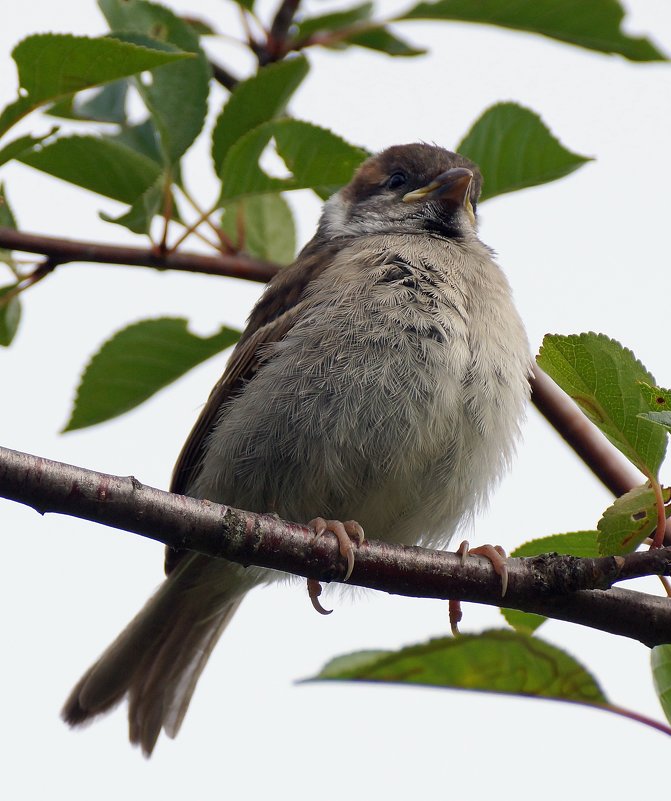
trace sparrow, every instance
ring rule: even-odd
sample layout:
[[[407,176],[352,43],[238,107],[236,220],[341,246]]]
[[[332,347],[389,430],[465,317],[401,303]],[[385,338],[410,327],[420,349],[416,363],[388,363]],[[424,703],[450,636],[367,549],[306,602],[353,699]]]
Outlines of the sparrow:
[[[335,532],[351,565],[354,549],[350,536],[444,549],[458,526],[486,501],[512,456],[528,398],[531,359],[527,339],[506,278],[477,234],[476,212],[482,181],[478,167],[463,156],[426,143],[392,146],[362,163],[351,182],[326,201],[315,235],[292,264],[277,273],[252,311],[246,327],[177,461],[170,491],[313,525],[317,535],[327,529]],[[165,580],[143,609],[76,684],[62,711],[65,721],[75,727],[110,709],[127,696],[130,740],[149,757],[162,729],[173,738],[180,728],[199,677],[217,641],[247,593],[256,586],[276,580],[282,573],[168,548]]]

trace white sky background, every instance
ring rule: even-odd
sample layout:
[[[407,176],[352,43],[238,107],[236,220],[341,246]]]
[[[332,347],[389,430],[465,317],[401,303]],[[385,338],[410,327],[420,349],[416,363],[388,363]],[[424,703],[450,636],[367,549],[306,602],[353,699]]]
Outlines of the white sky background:
[[[251,593],[227,631],[203,675],[178,740],[161,739],[149,763],[127,743],[125,707],[82,732],[70,732],[58,718],[59,708],[76,679],[135,613],[162,577],[162,547],[139,537],[0,501],[5,556],[0,598],[4,642],[0,678],[0,797],[13,799],[226,798],[380,798],[479,799],[483,798],[650,797],[661,789],[670,742],[664,735],[607,714],[562,704],[450,691],[342,685],[297,685],[294,680],[314,674],[331,656],[366,648],[394,648],[447,633],[447,604],[368,593],[356,603],[335,599],[336,613],[325,619],[313,613],[302,584],[276,586]],[[536,110],[567,147],[598,159],[560,182],[495,199],[481,208],[481,238],[495,249],[511,282],[535,351],[545,332],[603,331],[630,346],[663,385],[671,385],[667,329],[671,65],[629,63],[532,36],[467,24],[405,23],[398,33],[431,49],[427,57],[403,61],[352,48],[346,55],[311,50],[312,72],[290,106],[296,116],[322,125],[371,150],[420,139],[453,147],[485,108],[498,100],[514,100]],[[66,265],[26,295],[21,330],[12,349],[0,352],[1,444],[166,487],[175,456],[227,357],[214,358],[131,414],[96,428],[61,436],[81,366],[107,336],[129,322],[152,316],[186,316],[198,332],[209,333],[223,322],[240,327],[262,288],[256,284],[119,266]],[[532,409],[517,462],[470,533],[473,542],[495,541],[509,548],[535,536],[593,527],[610,497]],[[116,242],[131,241],[126,231],[99,221],[97,211],[117,212],[121,207],[19,165],[9,165],[1,174],[21,227],[28,231]],[[635,643],[566,624],[548,623],[541,635],[575,654],[597,675],[611,700],[662,720],[650,679],[648,650]],[[98,35],[105,27],[93,0],[25,0],[2,13],[0,28],[0,100],[3,105],[15,96],[16,82],[9,51],[23,36],[43,30]],[[671,6],[664,0],[629,0],[628,30],[649,34],[671,54]],[[205,204],[216,194],[207,159],[206,136],[184,170],[193,191]],[[209,19],[220,29],[237,32],[237,20],[220,0],[166,3]],[[463,631],[503,625],[496,609],[467,605]],[[311,235],[318,212],[317,203],[296,196],[301,244]],[[247,57],[227,43],[212,43],[211,52],[243,72]],[[44,131],[50,124],[32,116],[20,131]],[[317,13],[327,5],[316,1],[305,5]],[[411,3],[384,3],[385,12]]]

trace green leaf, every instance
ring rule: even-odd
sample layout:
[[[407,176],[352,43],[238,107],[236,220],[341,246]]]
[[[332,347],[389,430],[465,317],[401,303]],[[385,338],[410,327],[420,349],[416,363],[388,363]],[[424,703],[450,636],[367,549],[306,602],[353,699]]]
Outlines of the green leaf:
[[[29,150],[42,142],[46,139],[54,134],[59,128],[53,127],[49,132],[41,136],[35,137],[28,135],[21,136],[7,143],[0,151],[0,165],[1,165],[13,159],[18,159]]]
[[[328,130],[295,119],[283,119],[264,123],[241,138],[229,151],[222,168],[223,201],[249,195],[303,188],[319,189],[326,186],[332,192],[349,182],[354,171],[368,155],[365,151],[348,143]],[[290,178],[277,178],[269,176],[259,166],[259,159],[271,138],[274,138],[277,151],[293,174]]]
[[[567,150],[552,134],[536,113],[514,103],[500,103],[486,110],[474,124],[456,150],[479,165],[485,180],[481,200],[505,193],[557,180],[576,170],[591,159]]]
[[[528,541],[511,552],[510,557],[530,557],[552,553],[589,558],[594,558],[601,555],[598,545],[599,532],[588,530],[552,535]],[[541,615],[523,612],[518,610],[501,608],[501,612],[508,623],[518,631],[531,633],[537,629],[547,618]]]
[[[295,228],[293,216],[290,207],[281,195],[269,194],[248,197],[230,203],[225,206],[221,224],[222,229],[238,248],[257,258],[268,260],[280,264],[287,264],[294,260],[296,245]],[[243,240],[239,241],[239,230],[243,231]]]
[[[118,332],[101,347],[86,367],[78,388],[75,404],[65,431],[75,430],[111,419],[132,409],[200,363],[235,343],[240,333],[224,326],[213,336],[203,338],[188,332],[186,320],[179,318],[162,318],[138,322]]]
[[[176,162],[191,145],[202,129],[207,111],[207,101],[211,72],[208,61],[200,47],[198,36],[189,25],[165,7],[142,0],[99,0],[99,5],[104,15],[115,32],[127,32],[149,37],[153,40],[179,48],[196,57],[153,71],[151,82],[138,81],[138,88],[155,122],[159,132],[165,161],[169,164]]]
[[[213,27],[207,22],[201,18],[197,18],[195,17],[182,15],[180,18],[191,28],[196,35],[200,37],[202,36],[217,35],[217,33]]]
[[[647,411],[647,404],[643,396],[639,382],[654,384],[654,379],[630,351],[617,342],[601,334],[587,333],[567,336],[546,334],[537,360],[540,367],[574,400],[584,413],[629,460],[646,475],[656,476],[666,451],[666,434],[661,428],[639,417],[639,413]]]
[[[296,34],[292,37],[294,42],[300,42],[317,34],[327,34],[347,28],[370,19],[373,12],[373,2],[367,2],[345,10],[301,19],[296,27]]]
[[[162,51],[109,38],[96,39],[62,34],[39,34],[23,39],[11,53],[17,65],[21,92],[16,101],[5,108],[0,115],[0,135],[7,131],[18,120],[42,104],[60,99],[84,89],[112,81],[190,57],[186,53]]]
[[[6,296],[16,288],[17,284],[0,287],[0,346],[6,347],[10,345],[17,331],[21,316],[21,305],[18,295],[7,301]],[[4,184],[0,184],[0,226],[16,230],[16,222],[5,192]],[[12,252],[3,248],[0,251],[0,260],[13,268]]]
[[[325,665],[317,676],[304,681],[325,680],[338,680],[343,678],[345,674],[366,669],[370,666],[375,666],[380,660],[385,658],[392,652],[383,650],[374,650],[370,650],[354,652],[350,654],[334,657]]]
[[[666,60],[665,56],[646,38],[630,36],[622,32],[621,25],[625,13],[617,0],[534,0],[458,0],[438,0],[438,2],[421,2],[397,19],[430,19],[453,20],[489,24],[511,29],[536,33],[564,42],[600,52],[619,54],[633,61],[647,61]]]
[[[671,644],[655,646],[651,652],[651,663],[654,686],[667,720],[671,723]]]
[[[654,490],[648,484],[633,489],[618,498],[604,513],[597,526],[599,530],[598,542],[600,554],[605,556],[626,554],[636,549],[644,540],[655,532],[657,525],[657,510]],[[667,518],[671,515],[671,509],[668,505],[671,495],[671,490],[663,488],[662,493],[666,507]]]
[[[368,49],[381,52],[394,57],[412,57],[425,54],[427,50],[409,44],[385,27],[382,26],[347,36],[343,41],[355,45]]]
[[[9,228],[16,230],[16,221],[13,213],[3,184],[0,183],[0,227]],[[0,248],[0,262],[4,262],[13,268],[14,264],[11,251],[4,248]]]
[[[297,189],[301,186],[319,191],[328,197],[350,181],[354,172],[370,154],[366,150],[352,145],[326,129],[295,120],[283,120],[277,122],[273,135],[277,152],[293,175],[293,183],[298,182]],[[322,176],[321,183],[317,183],[318,175]],[[331,163],[330,159],[335,159],[339,163]]]
[[[650,412],[642,413],[638,416],[663,427],[669,432],[671,432],[671,411],[663,411],[661,412]]]
[[[104,221],[122,226],[137,234],[148,234],[154,217],[159,214],[163,206],[164,190],[164,176],[160,175],[155,182],[133,202],[128,210],[117,217],[100,212],[100,216]]]
[[[118,142],[147,157],[159,165],[162,165],[162,159],[158,132],[152,119],[148,119],[143,122],[135,125],[123,127],[118,133],[104,138],[110,141]]]
[[[21,315],[21,305],[18,297],[14,297],[7,301],[4,300],[5,296],[16,288],[16,284],[9,286],[0,287],[0,346],[6,347],[10,345],[17,331]]]
[[[298,23],[292,41],[302,46],[315,36],[314,44],[319,44],[329,47],[341,47],[351,44],[382,52],[392,56],[412,56],[424,54],[426,50],[413,47],[397,36],[382,24],[369,23],[373,10],[373,3],[365,3],[343,11],[305,18]]]
[[[257,126],[282,114],[290,98],[307,74],[309,68],[307,60],[302,55],[261,68],[253,77],[238,83],[218,118],[213,132],[212,145],[212,155],[216,172],[220,174],[224,160],[230,149],[242,136]]]
[[[127,79],[123,79],[104,86],[83,102],[79,100],[76,95],[68,97],[51,106],[46,112],[51,116],[69,119],[98,122],[108,122],[123,125],[127,124],[126,109],[126,100],[129,83]]]
[[[643,397],[648,404],[651,411],[639,413],[639,416],[647,420],[663,427],[669,432],[671,432],[671,390],[652,386],[644,382],[640,382],[641,390]]]
[[[89,190],[122,202],[132,203],[156,181],[162,169],[154,161],[117,141],[93,136],[73,136],[59,139],[21,157],[20,161],[54,176]]]
[[[100,212],[100,216],[104,221],[122,226],[137,234],[148,234],[154,217],[163,213],[165,202],[165,175],[161,174],[156,181],[141,195],[133,202],[128,210],[117,217]],[[171,199],[168,207],[170,211],[170,220],[181,223],[182,219],[174,196],[171,192]]]
[[[641,388],[641,392],[644,399],[649,406],[650,411],[671,411],[671,390],[651,385],[643,381],[639,382]]]
[[[396,652],[369,652],[365,655],[355,654],[331,662],[314,678],[324,680],[359,680],[375,682],[410,684],[494,692],[568,701],[597,706],[608,705],[607,699],[596,681],[583,666],[563,651],[537,638],[511,631],[493,630],[479,635],[461,635],[455,638],[444,638],[432,640],[425,644],[406,647]]]
[[[533,613],[524,612],[520,610],[501,608],[500,610],[504,618],[509,625],[519,633],[532,635],[547,619],[545,616]]]
[[[546,536],[528,541],[511,552],[510,557],[529,557],[552,553],[563,555],[571,555],[584,558],[595,558],[601,555],[599,549],[597,540],[599,532],[592,530],[584,530]]]

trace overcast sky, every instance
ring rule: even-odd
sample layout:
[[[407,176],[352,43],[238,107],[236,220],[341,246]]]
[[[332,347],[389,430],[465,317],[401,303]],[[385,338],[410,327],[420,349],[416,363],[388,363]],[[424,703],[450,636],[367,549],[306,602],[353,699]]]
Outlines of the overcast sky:
[[[127,744],[125,707],[84,731],[71,733],[58,718],[60,706],[79,675],[130,619],[162,577],[162,547],[137,537],[62,517],[41,518],[29,509],[0,500],[5,566],[0,588],[3,630],[0,797],[17,799],[224,798],[374,798],[480,799],[484,798],[649,797],[661,791],[664,772],[639,766],[668,762],[669,741],[664,735],[607,714],[560,704],[459,692],[338,685],[296,685],[334,656],[363,648],[394,648],[447,633],[447,604],[373,594],[339,601],[328,619],[314,614],[301,582],[255,591],[243,604],[205,671],[178,740],[162,737],[150,763]],[[453,147],[489,104],[512,99],[537,111],[566,147],[597,159],[563,181],[495,199],[481,206],[481,238],[495,249],[512,284],[534,351],[546,332],[602,331],[631,347],[664,386],[671,385],[668,351],[670,104],[671,66],[635,64],[527,35],[476,26],[414,23],[397,28],[407,39],[430,48],[430,56],[398,61],[364,51],[309,53],[312,71],[290,107],[295,116],[326,126],[369,150],[420,139]],[[78,265],[63,267],[26,295],[21,330],[12,349],[0,353],[2,397],[0,444],[166,487],[173,461],[227,356],[214,358],[131,414],[93,429],[61,436],[81,367],[105,338],[133,320],[167,315],[186,316],[198,332],[210,332],[223,323],[240,327],[262,287],[250,283],[127,267]],[[532,409],[514,468],[470,531],[472,542],[496,541],[509,549],[534,536],[594,527],[610,497]],[[21,165],[8,165],[1,174],[21,227],[28,231],[120,242],[132,239],[124,230],[99,222],[97,211],[119,212],[119,205],[69,187]],[[595,673],[613,702],[662,719],[650,679],[648,650],[638,644],[567,624],[548,623],[540,635],[576,655]],[[93,0],[22,0],[0,24],[0,100],[4,106],[17,91],[10,49],[28,33],[52,31],[97,35],[106,29]],[[664,0],[629,0],[628,30],[651,35],[662,49],[671,54],[671,6]],[[185,168],[192,190],[206,203],[215,197],[204,137]],[[237,21],[221,0],[166,4],[209,19],[217,28],[237,33]],[[504,625],[496,609],[467,605],[463,631]],[[319,208],[311,199],[296,197],[301,243],[312,234]],[[226,43],[212,43],[211,51],[241,72],[249,65],[243,52]],[[45,132],[49,124],[34,115],[20,131]],[[626,766],[611,762],[626,753]]]

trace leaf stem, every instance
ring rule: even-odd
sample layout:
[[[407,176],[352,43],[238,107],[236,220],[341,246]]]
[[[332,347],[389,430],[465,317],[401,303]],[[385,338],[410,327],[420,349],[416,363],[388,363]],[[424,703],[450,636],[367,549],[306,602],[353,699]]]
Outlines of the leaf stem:
[[[671,736],[671,727],[663,723],[636,712],[619,706],[610,704],[602,705],[595,704],[595,707],[600,708],[618,715],[643,724],[659,731],[667,735]]]
[[[43,279],[55,269],[58,263],[50,258],[48,258],[36,267],[34,271],[27,276],[21,278],[15,287],[0,298],[0,308],[4,307],[23,292]]]
[[[651,547],[658,548],[663,546],[667,523],[666,512],[663,495],[662,488],[656,477],[649,476],[650,482],[655,495],[657,515],[657,526]]]
[[[216,211],[218,207],[218,202],[215,202],[209,210],[204,209],[183,185],[180,189],[185,198],[199,215],[199,220],[198,224],[205,223],[217,237],[221,246],[214,246],[219,250],[225,253],[232,254],[237,253],[239,250],[221,228],[212,222],[211,217]]]

